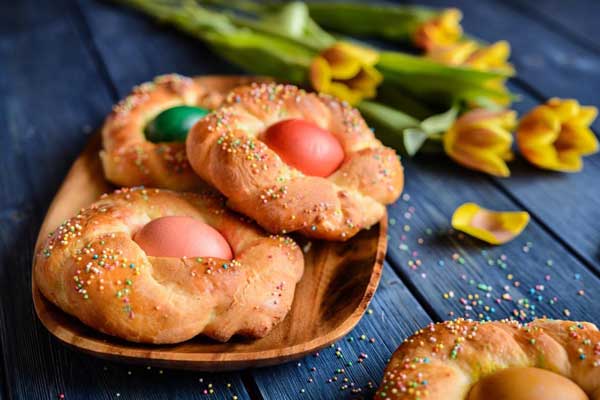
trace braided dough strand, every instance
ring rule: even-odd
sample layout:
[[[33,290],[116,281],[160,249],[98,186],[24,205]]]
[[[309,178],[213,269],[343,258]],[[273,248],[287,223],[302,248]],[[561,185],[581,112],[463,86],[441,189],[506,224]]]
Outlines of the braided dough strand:
[[[347,240],[361,229],[373,226],[384,214],[386,205],[396,200],[403,188],[403,171],[395,152],[381,144],[356,110],[330,97],[306,92],[294,86],[277,84],[254,84],[232,90],[221,108],[199,121],[190,131],[187,141],[187,152],[193,169],[228,198],[228,206],[251,217],[267,230],[274,233],[299,231],[307,236],[331,240]],[[345,153],[344,162],[337,171],[327,178],[307,176],[287,164],[260,139],[268,127],[280,121],[295,118],[311,122],[332,133],[340,143]]]
[[[235,334],[261,338],[284,318],[291,306],[296,284],[303,274],[303,256],[297,245],[290,239],[265,235],[253,225],[226,210],[220,196],[177,193],[152,189],[123,189],[103,198],[63,224],[49,237],[36,255],[34,270],[36,282],[44,296],[68,313],[95,329],[130,341],[153,343],[174,343],[186,340],[201,333],[224,342]],[[196,218],[214,227],[226,238],[235,254],[235,259],[230,261],[213,258],[177,258],[149,256],[131,239],[136,232],[153,218],[176,215]]]
[[[205,184],[201,180],[192,170],[186,157],[185,144],[177,142],[155,143],[146,140],[144,130],[147,124],[163,111],[172,107],[184,105],[198,106],[209,109],[214,109],[222,103],[227,93],[237,85],[250,82],[252,78],[241,78],[229,79],[214,77],[191,78],[175,74],[157,76],[153,81],[136,86],[131,93],[114,107],[112,112],[106,119],[102,129],[103,149],[100,154],[106,178],[113,183],[120,186],[133,186],[144,185],[182,191],[204,188]]]
[[[404,342],[394,354],[384,373],[383,381],[375,398],[380,399],[410,399],[465,400],[472,386],[481,379],[503,369],[517,367],[534,367],[548,370],[570,379],[578,385],[594,400],[600,398],[600,331],[591,323],[541,319],[522,325],[514,321],[475,322],[470,320],[459,319],[429,326],[418,331]]]

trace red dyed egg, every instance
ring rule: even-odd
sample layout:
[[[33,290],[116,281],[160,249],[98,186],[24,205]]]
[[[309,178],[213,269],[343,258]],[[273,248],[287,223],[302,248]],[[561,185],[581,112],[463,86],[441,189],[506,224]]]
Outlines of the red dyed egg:
[[[134,240],[149,256],[162,257],[212,257],[230,260],[233,256],[230,246],[224,237],[214,228],[194,218],[182,216],[169,216],[155,219],[146,224],[142,229],[135,234]]]
[[[337,170],[344,158],[344,151],[341,145],[334,135],[313,123],[299,119],[289,119],[277,123],[269,127],[265,133],[263,139],[266,144],[277,153],[284,162],[300,171],[306,175],[327,177]]]

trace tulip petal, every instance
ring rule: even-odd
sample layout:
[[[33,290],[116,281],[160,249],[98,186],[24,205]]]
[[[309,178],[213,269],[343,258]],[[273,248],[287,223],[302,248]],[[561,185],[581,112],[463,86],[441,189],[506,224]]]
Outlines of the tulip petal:
[[[340,50],[347,54],[353,58],[361,60],[362,64],[370,66],[374,66],[378,62],[379,58],[379,54],[376,50],[366,47],[353,44],[348,42],[339,42],[335,45],[340,48]]]
[[[520,148],[523,145],[520,143],[528,143],[529,147],[550,145],[556,141],[559,135],[561,127],[560,121],[550,108],[545,106],[538,106],[521,119],[517,132],[517,139]]]
[[[553,145],[546,145],[544,146],[520,147],[520,151],[527,160],[538,167],[550,170],[564,172],[575,172],[581,170],[581,163],[571,155],[566,157],[564,161],[561,161],[559,153]]]
[[[580,107],[578,102],[573,99],[566,99],[552,98],[547,102],[547,106],[553,109],[554,112],[558,117],[561,122],[566,122],[571,120],[577,116]]]
[[[467,60],[477,49],[477,44],[471,40],[462,42],[446,46],[435,47],[426,54],[427,58],[428,58],[447,65],[463,65]]]
[[[499,41],[491,45],[485,47],[481,47],[470,56],[466,63],[474,68],[486,71],[492,70],[503,71],[510,74],[514,73],[514,68],[508,61],[510,54],[510,44],[506,41]]]
[[[577,123],[581,125],[587,126],[591,125],[594,120],[596,119],[598,112],[597,108],[592,106],[582,106],[578,115],[577,119]]]
[[[521,233],[528,224],[530,217],[528,213],[523,211],[501,212],[494,211],[483,208],[474,203],[465,203],[456,209],[452,217],[452,227],[457,230],[461,231],[488,243],[496,245],[505,243],[513,239]]]
[[[490,151],[486,151],[476,147],[466,146],[456,146],[449,148],[445,148],[446,153],[456,162],[468,168],[487,173],[494,176],[502,177],[506,177],[510,176],[510,171],[503,158],[504,154],[500,155]]]
[[[365,67],[354,77],[346,82],[349,87],[356,90],[362,91],[366,94],[365,98],[373,97],[376,92],[376,88],[383,80],[383,76],[379,71],[372,67]]]
[[[416,45],[426,50],[430,50],[437,47],[451,45],[460,39],[462,35],[462,28],[460,24],[462,17],[460,10],[452,8],[444,10],[437,16],[427,21],[418,28],[415,32],[413,40]]]
[[[465,146],[480,148],[486,151],[491,151],[495,153],[506,153],[511,147],[513,140],[512,134],[506,130],[498,126],[480,127],[474,126],[462,131],[458,140]]]
[[[329,88],[328,93],[343,100],[347,102],[351,105],[355,105],[361,100],[363,96],[361,92],[353,90],[348,86],[342,83],[336,82],[331,82]]]
[[[513,136],[511,132],[514,128],[516,124],[516,112],[509,110],[494,112],[487,110],[474,110],[463,115],[456,123],[460,128],[460,141],[467,145],[483,148],[500,153],[505,152],[510,149],[513,141]]]
[[[557,156],[558,160],[558,164],[554,166],[554,170],[565,172],[577,172],[582,170],[583,166],[583,162],[581,156],[579,152],[574,150],[570,150],[566,151],[562,151],[558,152]]]
[[[317,56],[313,61],[310,68],[310,80],[312,85],[315,90],[322,92],[327,92],[332,79],[331,75],[331,71],[328,62],[323,57]]]
[[[374,66],[377,62],[379,58],[379,53],[372,49],[355,45],[345,42],[337,42],[336,44],[322,52],[321,56],[325,58],[330,65],[332,73],[332,77],[337,80],[344,80],[353,78],[358,74],[364,66]]]
[[[510,161],[514,160],[514,154],[510,148],[505,152],[500,154],[500,157],[505,161]]]
[[[353,58],[348,55],[341,52],[334,48],[323,51],[322,55],[328,62],[330,66],[333,79],[343,80],[352,78],[359,73],[362,67],[361,63],[357,59]]]
[[[563,128],[558,138],[555,143],[555,147],[560,151],[571,150],[575,150],[582,155],[589,155],[598,151],[598,140],[592,131],[586,126],[573,125],[566,123]]]

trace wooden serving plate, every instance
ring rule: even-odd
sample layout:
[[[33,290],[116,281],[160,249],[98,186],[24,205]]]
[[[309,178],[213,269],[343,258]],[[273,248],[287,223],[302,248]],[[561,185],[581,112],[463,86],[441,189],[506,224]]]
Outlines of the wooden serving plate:
[[[317,241],[296,238],[305,251],[305,273],[297,288],[292,308],[284,321],[274,328],[270,334],[258,341],[235,337],[229,343],[220,343],[200,336],[176,345],[148,345],[128,342],[97,332],[64,312],[43,297],[33,280],[32,291],[35,310],[43,325],[62,342],[81,351],[103,358],[147,365],[210,371],[222,371],[277,364],[309,354],[330,344],[346,334],[358,323],[375,291],[380,279],[386,247],[387,216],[383,217],[379,224],[344,243]],[[36,251],[42,240],[57,226],[80,209],[89,205],[101,195],[114,189],[104,178],[98,154],[101,145],[99,135],[95,135],[73,165],[50,206],[37,238]]]

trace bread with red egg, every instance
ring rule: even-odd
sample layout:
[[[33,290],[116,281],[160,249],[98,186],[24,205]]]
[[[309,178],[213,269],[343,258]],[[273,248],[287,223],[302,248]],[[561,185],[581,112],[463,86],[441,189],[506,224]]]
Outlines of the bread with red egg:
[[[299,232],[309,237],[331,240],[347,240],[360,230],[376,224],[385,215],[385,205],[395,201],[403,189],[403,169],[395,152],[378,141],[357,110],[329,96],[306,92],[294,86],[270,83],[256,83],[234,89],[220,108],[196,123],[189,132],[186,143],[188,157],[193,168],[199,176],[226,196],[230,207],[256,220],[258,224],[273,233]]]
[[[269,235],[243,217],[226,210],[222,197],[212,194],[179,193],[163,190],[138,188],[119,190],[104,197],[58,227],[39,248],[34,260],[34,278],[43,295],[56,305],[94,329],[130,341],[148,343],[177,343],[201,334],[225,342],[234,334],[256,338],[264,336],[285,317],[291,306],[296,285],[302,276],[304,265],[302,252],[293,241],[285,237]]]

